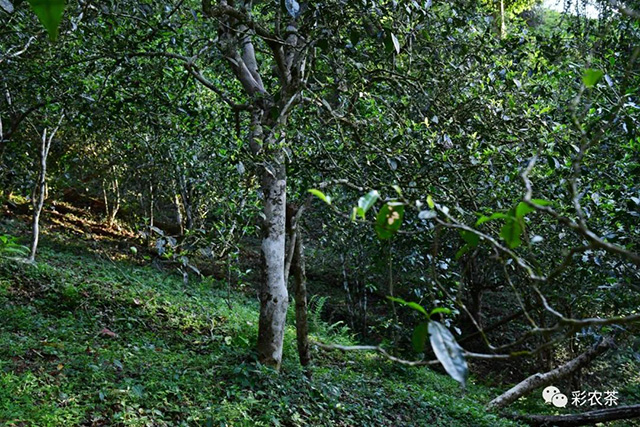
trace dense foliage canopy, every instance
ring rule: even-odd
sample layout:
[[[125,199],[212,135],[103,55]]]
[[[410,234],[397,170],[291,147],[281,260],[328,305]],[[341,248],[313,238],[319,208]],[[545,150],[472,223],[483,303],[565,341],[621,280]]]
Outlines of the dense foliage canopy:
[[[300,362],[309,364],[309,349],[369,351],[404,365],[438,365],[465,387],[469,374],[501,389],[542,371],[550,374],[539,382],[524,382],[487,403],[499,410],[536,388],[564,381],[574,389],[616,388],[628,406],[640,400],[639,352],[640,260],[640,6],[636,1],[593,1],[598,16],[584,15],[582,2],[557,13],[534,1],[263,1],[41,1],[0,1],[0,199],[15,216],[29,203],[34,207],[33,232],[37,237],[40,210],[60,210],[62,201],[100,216],[108,232],[129,234],[122,253],[144,251],[143,262],[179,272],[186,287],[211,275],[225,282],[228,292],[251,289],[261,301],[256,354],[259,363],[280,369],[290,300],[295,308]],[[307,288],[324,318],[339,321],[362,346],[330,343],[312,335],[309,343]],[[599,377],[585,377],[580,370],[607,349],[607,357],[590,366]],[[35,260],[37,238],[30,255]]]

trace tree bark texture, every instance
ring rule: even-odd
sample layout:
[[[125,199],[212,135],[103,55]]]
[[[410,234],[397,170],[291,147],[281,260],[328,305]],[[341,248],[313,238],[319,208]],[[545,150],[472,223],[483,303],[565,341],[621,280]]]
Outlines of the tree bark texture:
[[[218,21],[217,47],[227,61],[229,67],[251,101],[242,106],[221,95],[232,108],[249,112],[251,116],[251,125],[248,144],[261,171],[263,199],[262,282],[260,288],[261,305],[257,348],[260,362],[279,369],[282,357],[282,350],[288,298],[285,276],[286,202],[286,169],[283,149],[286,124],[292,108],[299,99],[304,63],[305,42],[297,33],[295,18],[291,18],[284,34],[263,27],[255,19],[252,2],[219,0],[215,4],[210,0],[203,0],[202,5],[204,14]],[[253,39],[260,39],[270,49],[279,83],[270,88],[265,87],[266,79],[262,79]],[[206,86],[218,93],[223,92],[209,81]],[[271,115],[277,110],[277,118]],[[196,73],[201,83],[203,78]],[[275,27],[281,28],[279,21]]]
[[[264,211],[262,250],[262,260],[263,280],[261,285],[260,296],[261,306],[259,322],[258,345],[259,360],[264,364],[279,369],[282,357],[282,347],[288,303],[288,294],[284,276],[285,267],[286,179],[284,164],[278,164],[275,169],[275,174],[268,168],[264,167],[262,183]]]

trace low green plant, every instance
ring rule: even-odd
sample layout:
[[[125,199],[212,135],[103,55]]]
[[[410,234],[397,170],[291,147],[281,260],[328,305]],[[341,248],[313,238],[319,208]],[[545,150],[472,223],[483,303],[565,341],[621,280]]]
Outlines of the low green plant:
[[[243,293],[228,293],[226,284],[207,281],[191,282],[186,289],[180,275],[165,273],[125,261],[112,262],[90,254],[72,242],[57,243],[54,234],[42,247],[40,262],[36,266],[0,258],[0,425],[74,426],[88,424],[115,424],[124,426],[251,425],[375,426],[380,425],[419,426],[504,426],[516,424],[485,412],[481,403],[494,394],[472,383],[463,397],[453,380],[430,370],[401,367],[367,353],[314,352],[312,379],[305,376],[296,358],[294,320],[287,324],[284,362],[280,374],[256,363],[253,340],[258,328],[258,303]],[[320,319],[327,297],[311,297],[309,307],[310,322],[317,331],[312,334],[317,340],[351,345],[355,343],[342,322],[329,326]]]
[[[322,321],[321,317],[323,308],[326,303],[328,298],[326,296],[312,295],[309,299],[308,308],[308,312],[309,324],[313,331],[319,330]]]
[[[0,256],[6,257],[13,256],[27,256],[29,252],[29,248],[25,246],[18,243],[18,239],[14,236],[5,234],[0,236]]]

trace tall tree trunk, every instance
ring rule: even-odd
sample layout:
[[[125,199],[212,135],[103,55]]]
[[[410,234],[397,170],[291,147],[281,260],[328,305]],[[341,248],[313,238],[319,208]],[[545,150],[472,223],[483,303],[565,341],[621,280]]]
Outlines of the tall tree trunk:
[[[254,156],[260,158],[264,211],[262,250],[262,265],[263,275],[260,293],[261,305],[258,338],[258,351],[260,362],[279,369],[282,357],[282,349],[288,299],[285,276],[286,204],[286,173],[283,148],[283,136],[290,111],[299,100],[302,84],[307,42],[298,35],[296,17],[291,17],[283,35],[280,23],[276,24],[277,35],[256,25],[251,16],[253,5],[251,1],[237,1],[217,0],[215,7],[210,0],[203,0],[202,7],[205,15],[218,20],[217,47],[226,59],[233,73],[251,101],[251,106],[241,106],[223,95],[224,100],[236,111],[244,110],[251,114],[251,127],[249,146]],[[265,87],[253,42],[255,38],[261,39],[270,50],[275,67],[265,70],[270,75],[274,70],[278,76],[279,88],[270,93]],[[222,94],[212,82],[208,82],[198,71],[190,68],[197,79],[217,93]],[[278,112],[277,118],[272,118],[271,112]]]
[[[32,234],[32,238],[29,261],[34,263],[39,239],[39,221],[45,198],[45,188],[46,174],[47,158],[50,145],[50,138],[48,143],[46,128],[42,135],[42,140],[40,152],[40,169],[38,177],[38,181],[35,187],[32,199],[33,203]]]
[[[194,222],[190,187],[184,174],[181,167],[178,165],[176,165],[178,176],[179,184],[179,188],[185,212],[186,222],[187,223],[183,225],[185,230],[190,230],[194,227]]]
[[[363,282],[363,293],[362,302],[363,300],[362,308],[363,306],[362,313],[362,336],[366,338],[368,330],[367,325],[368,317],[367,319],[368,307],[368,295],[367,297],[368,290],[366,284],[366,282]]]
[[[48,156],[53,139],[65,115],[62,115],[57,125],[48,136],[46,128],[42,134],[40,150],[40,167],[38,181],[34,189],[33,200],[32,238],[30,253],[28,260],[34,263],[39,241],[39,221],[45,198],[47,161]]]
[[[302,237],[302,233],[298,223],[296,224],[294,253],[291,266],[293,273],[294,285],[295,305],[297,344],[298,352],[301,365],[305,367],[309,365],[311,359],[310,354],[310,347],[308,337],[308,330],[309,332],[307,309],[308,304],[307,300],[306,277],[304,253],[304,247]]]
[[[105,204],[105,216],[107,225],[110,227],[114,224],[116,216],[119,210],[120,206],[120,197],[119,186],[117,178],[115,175],[115,168],[111,168],[111,172],[113,175],[111,180],[110,185],[107,185],[107,181],[103,179],[102,185],[104,202]],[[111,203],[109,203],[109,187],[111,187],[110,192],[111,190],[112,196]]]
[[[174,205],[176,213],[176,221],[178,225],[179,229],[179,235],[181,236],[184,234],[183,217],[182,215],[179,196],[177,192],[175,192],[174,195]]]
[[[311,360],[310,353],[310,347],[308,337],[308,306],[306,284],[306,275],[304,253],[304,247],[300,223],[302,215],[305,209],[305,205],[298,207],[292,204],[288,204],[286,212],[287,218],[286,225],[289,238],[289,251],[286,265],[285,266],[285,282],[287,284],[290,270],[293,274],[294,284],[295,306],[297,344],[300,363],[304,367],[308,366]],[[310,371],[307,371],[307,375],[310,375]]]
[[[152,241],[152,236],[154,225],[154,187],[152,183],[149,186],[149,222],[147,238],[147,245],[149,246]]]
[[[342,273],[343,277],[343,286],[347,299],[347,310],[349,326],[353,329],[355,329],[355,324],[354,307],[355,307],[351,293],[348,279],[346,261],[344,254],[341,254]]]
[[[120,207],[120,195],[118,179],[114,177],[112,182],[113,196],[112,204],[108,219],[108,225],[111,226],[113,225],[118,212]]]
[[[108,223],[110,217],[109,200],[107,190],[107,186],[106,181],[107,180],[103,179],[102,184],[103,197],[105,210],[105,219]]]
[[[263,278],[260,292],[261,308],[259,321],[258,344],[258,351],[260,363],[280,369],[282,357],[282,348],[288,302],[288,294],[284,275],[285,271],[286,175],[283,154],[279,151],[270,167],[263,167],[262,175],[262,183],[264,211],[262,250],[262,264]]]
[[[493,22],[494,29],[496,36],[502,39],[506,36],[506,20],[505,13],[504,0],[500,0],[499,4],[494,3]]]
[[[504,0],[500,0],[500,38],[502,39],[507,36],[506,35],[506,30],[505,13]]]

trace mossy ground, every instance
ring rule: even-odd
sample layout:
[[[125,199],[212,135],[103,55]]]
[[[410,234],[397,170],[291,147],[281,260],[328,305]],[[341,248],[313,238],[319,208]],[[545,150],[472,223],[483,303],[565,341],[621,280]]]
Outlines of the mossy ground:
[[[36,265],[31,265],[7,258],[0,261],[0,425],[49,426],[100,425],[145,426],[194,425],[301,426],[305,425],[358,426],[496,426],[513,424],[486,412],[483,406],[492,393],[472,383],[465,393],[448,377],[425,368],[405,368],[380,359],[371,354],[315,352],[312,379],[306,377],[297,363],[294,327],[287,327],[284,363],[280,374],[257,364],[254,349],[257,333],[258,299],[240,291],[228,296],[225,283],[204,279],[183,283],[182,276],[141,265],[126,249],[117,257],[79,239],[58,232],[45,235]],[[315,321],[314,338],[327,342],[351,343],[348,333]]]

